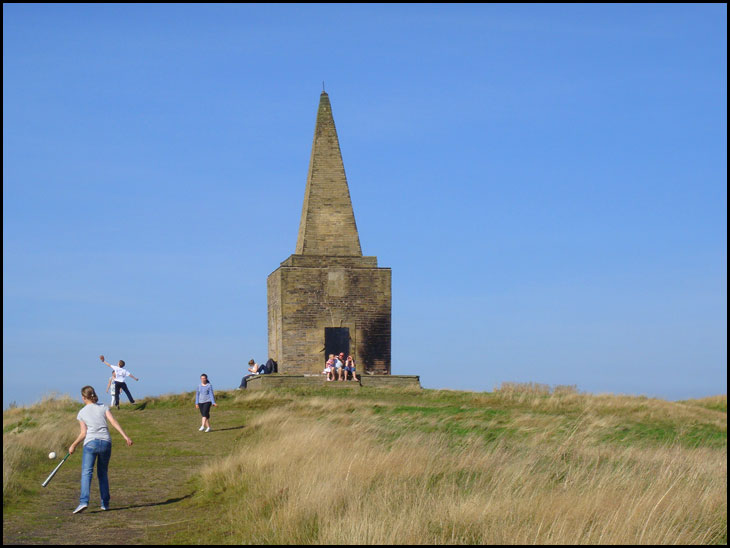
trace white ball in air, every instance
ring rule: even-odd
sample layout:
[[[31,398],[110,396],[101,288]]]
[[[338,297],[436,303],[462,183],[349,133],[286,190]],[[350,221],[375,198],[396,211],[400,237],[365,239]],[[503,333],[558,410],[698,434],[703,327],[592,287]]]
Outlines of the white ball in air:
[[[56,453],[54,452],[50,452],[48,456],[50,460],[51,459],[55,459],[56,457]]]

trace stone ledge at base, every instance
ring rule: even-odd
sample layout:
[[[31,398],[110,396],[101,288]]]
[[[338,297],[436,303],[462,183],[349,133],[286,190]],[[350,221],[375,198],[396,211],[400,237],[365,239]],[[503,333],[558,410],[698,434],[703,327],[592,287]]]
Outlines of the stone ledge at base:
[[[247,380],[247,390],[257,390],[300,386],[317,387],[350,388],[370,387],[385,388],[421,388],[419,375],[362,375],[360,382],[346,381],[333,381],[327,382],[324,375],[303,375],[270,374],[256,376]]]

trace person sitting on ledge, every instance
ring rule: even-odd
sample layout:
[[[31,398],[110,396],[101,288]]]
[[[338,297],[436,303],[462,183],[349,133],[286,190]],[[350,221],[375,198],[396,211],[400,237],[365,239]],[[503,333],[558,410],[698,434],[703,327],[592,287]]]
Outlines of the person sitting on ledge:
[[[274,359],[270,357],[267,361],[265,365],[265,373],[267,374],[278,373],[278,364]]]
[[[350,380],[354,381],[358,381],[356,374],[356,369],[353,357],[349,354],[345,363],[344,370],[345,380],[347,380],[348,373],[350,373],[352,377]]]
[[[249,374],[244,376],[238,389],[247,389],[247,380],[250,378],[265,372],[265,369],[263,365],[258,365],[252,358],[249,362],[249,369],[248,367]]]
[[[330,381],[334,380],[334,362],[335,362],[334,358],[334,354],[330,354],[325,366],[323,373],[327,376],[326,381]]]
[[[334,365],[337,378],[338,381],[343,381],[344,365],[344,353],[341,352],[339,355],[335,356],[335,361]]]

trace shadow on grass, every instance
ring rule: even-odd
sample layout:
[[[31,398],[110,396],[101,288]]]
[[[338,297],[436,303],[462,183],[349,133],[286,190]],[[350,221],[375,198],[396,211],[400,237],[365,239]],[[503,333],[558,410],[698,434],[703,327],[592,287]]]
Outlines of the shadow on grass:
[[[241,426],[229,427],[225,428],[213,429],[212,428],[210,432],[207,433],[213,433],[225,431],[244,429],[246,427],[242,425]]]
[[[107,510],[99,510],[89,513],[101,513],[117,511],[139,508],[161,506],[176,503],[186,499],[192,497],[192,492],[186,495],[181,497],[167,499],[166,501],[160,502],[155,502],[135,505],[131,505],[115,508],[110,508]]]

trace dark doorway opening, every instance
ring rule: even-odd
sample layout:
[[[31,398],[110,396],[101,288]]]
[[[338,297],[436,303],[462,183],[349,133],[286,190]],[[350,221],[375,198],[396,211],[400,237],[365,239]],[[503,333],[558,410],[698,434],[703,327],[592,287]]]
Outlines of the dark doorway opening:
[[[350,353],[350,339],[349,328],[345,328],[325,327],[325,362],[331,353],[337,355],[342,352],[347,357]]]

